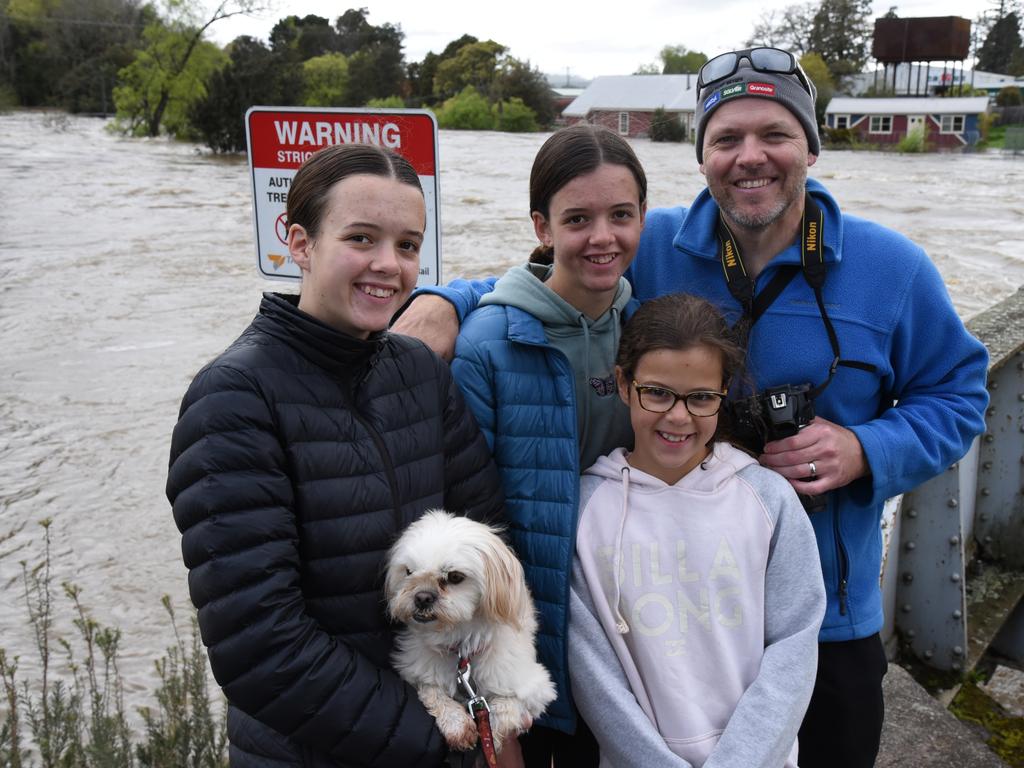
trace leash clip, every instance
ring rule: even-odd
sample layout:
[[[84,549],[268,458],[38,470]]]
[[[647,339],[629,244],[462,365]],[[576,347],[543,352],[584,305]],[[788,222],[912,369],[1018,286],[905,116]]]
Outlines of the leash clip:
[[[467,702],[467,707],[470,715],[475,717],[478,712],[483,711],[490,712],[489,706],[484,696],[477,694],[471,683],[472,666],[467,658],[460,658],[457,672],[457,681],[469,698]]]

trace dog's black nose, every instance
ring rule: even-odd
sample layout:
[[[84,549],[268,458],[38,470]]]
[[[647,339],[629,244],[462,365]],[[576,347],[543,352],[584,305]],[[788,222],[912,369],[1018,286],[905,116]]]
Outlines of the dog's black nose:
[[[422,610],[431,607],[436,601],[438,596],[436,592],[426,590],[422,590],[414,594],[414,600],[416,608]]]

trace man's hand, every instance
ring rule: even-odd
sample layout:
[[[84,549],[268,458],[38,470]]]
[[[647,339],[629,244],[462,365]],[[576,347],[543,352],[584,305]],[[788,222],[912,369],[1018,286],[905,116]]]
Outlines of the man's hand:
[[[454,358],[455,341],[459,331],[459,322],[454,306],[444,298],[433,294],[424,294],[415,298],[391,327],[392,331],[418,338],[449,363]]]
[[[501,751],[497,754],[497,760],[498,768],[524,768],[525,764],[520,745],[518,740],[515,734],[510,734],[504,741]]]
[[[784,439],[767,443],[759,460],[762,465],[772,469],[787,478],[798,493],[808,495],[819,495],[831,490],[845,486],[854,480],[867,475],[869,467],[860,442],[852,431],[820,417],[816,417],[795,435]]]

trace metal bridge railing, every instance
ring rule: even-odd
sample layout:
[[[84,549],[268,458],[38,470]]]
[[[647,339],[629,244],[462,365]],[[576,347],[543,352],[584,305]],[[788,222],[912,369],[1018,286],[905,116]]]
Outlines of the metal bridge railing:
[[[942,474],[887,504],[883,523],[887,544],[881,577],[887,619],[883,634],[888,647],[933,669],[951,673],[954,679],[972,668],[991,645],[1008,657],[1024,661],[1024,486],[1024,292],[1024,288],[970,321],[967,328],[986,344],[990,354],[988,384],[990,399],[985,431],[962,460]]]

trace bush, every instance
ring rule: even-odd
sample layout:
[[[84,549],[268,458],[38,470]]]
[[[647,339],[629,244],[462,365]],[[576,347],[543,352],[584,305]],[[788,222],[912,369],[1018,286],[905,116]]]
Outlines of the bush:
[[[535,112],[523,102],[522,98],[514,97],[509,100],[500,102],[492,106],[491,110],[495,129],[499,131],[510,132],[534,132],[539,130]]]
[[[858,142],[856,131],[850,128],[832,128],[826,127],[824,130],[825,140],[828,145],[834,147],[852,147]]]
[[[341,106],[345,104],[348,90],[348,61],[342,53],[327,53],[307,60],[301,64],[302,94],[302,105],[307,106]]]
[[[155,664],[162,683],[154,694],[158,704],[155,713],[147,707],[139,710],[145,724],[145,737],[134,743],[124,707],[123,684],[118,667],[121,630],[99,625],[80,602],[81,590],[72,584],[62,584],[78,635],[76,642],[55,636],[53,628],[57,606],[51,574],[50,519],[41,522],[45,532],[43,558],[34,568],[22,563],[25,602],[39,660],[40,678],[31,682],[18,677],[18,657],[11,657],[0,647],[0,686],[5,710],[0,715],[0,765],[21,768],[36,765],[32,758],[37,754],[43,768],[205,768],[227,768],[225,719],[211,712],[205,652],[200,643],[194,618],[191,644],[187,646],[178,633],[168,597],[163,602],[169,614],[177,643]],[[68,672],[59,676],[58,662]],[[32,744],[22,743],[27,735]]]
[[[1002,107],[1006,107],[1019,106],[1024,104],[1024,98],[1019,87],[1015,86],[1005,86],[997,93],[995,101],[996,105]]]
[[[436,114],[439,126],[445,129],[476,130],[489,130],[494,128],[494,119],[486,99],[471,86],[467,86],[457,95],[445,101]]]
[[[648,134],[653,142],[683,142],[686,138],[686,131],[678,115],[667,113],[664,108],[660,107],[654,110]]]
[[[916,126],[908,132],[905,136],[901,138],[897,145],[897,150],[902,153],[920,153],[926,151],[925,131],[923,126]]]
[[[385,109],[400,108],[405,108],[405,101],[399,96],[393,95],[385,98],[375,98],[368,101],[366,105],[367,108],[381,108]]]

